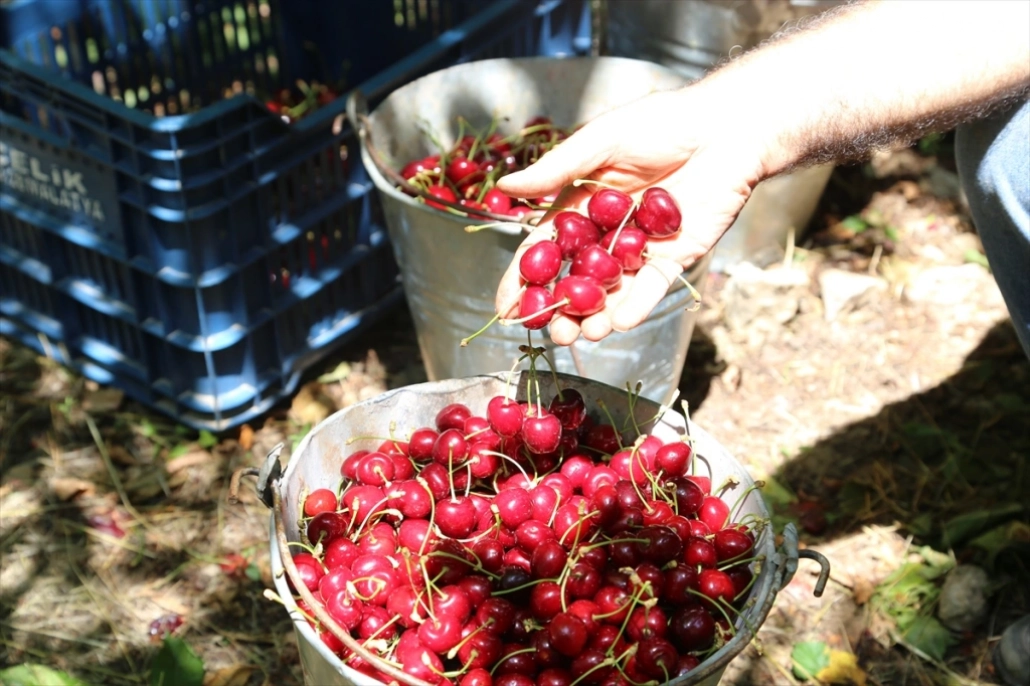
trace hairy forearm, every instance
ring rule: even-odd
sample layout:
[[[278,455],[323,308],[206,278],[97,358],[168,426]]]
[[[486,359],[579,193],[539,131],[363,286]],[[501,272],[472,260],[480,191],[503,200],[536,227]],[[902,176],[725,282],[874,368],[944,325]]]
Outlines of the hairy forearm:
[[[1030,3],[1026,0],[964,1],[870,0],[827,13],[808,27],[786,33],[716,70],[696,87],[705,94],[702,101],[731,109],[742,135],[752,136],[766,148],[764,177],[809,163],[864,157],[876,148],[905,144],[929,132],[947,130],[1005,104],[1026,97],[1030,89]]]

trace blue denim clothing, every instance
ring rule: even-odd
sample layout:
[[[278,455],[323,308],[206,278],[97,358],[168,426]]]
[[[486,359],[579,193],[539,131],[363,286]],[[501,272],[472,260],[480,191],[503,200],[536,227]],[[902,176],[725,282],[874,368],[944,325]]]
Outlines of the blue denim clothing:
[[[974,223],[980,236],[990,266],[1006,303],[1025,353],[1030,357],[1030,99],[1020,105],[956,130],[956,156],[959,175],[969,203]]]

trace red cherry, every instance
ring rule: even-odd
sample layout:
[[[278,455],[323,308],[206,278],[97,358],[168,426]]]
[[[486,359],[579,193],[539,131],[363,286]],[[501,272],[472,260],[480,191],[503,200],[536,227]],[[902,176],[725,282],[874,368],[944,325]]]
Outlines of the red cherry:
[[[647,246],[647,234],[635,226],[627,225],[619,231],[612,231],[604,235],[600,242],[601,247],[611,251],[611,255],[619,262],[625,272],[632,273],[640,269],[644,263],[643,255]]]
[[[649,236],[654,237],[667,237],[676,234],[680,229],[682,221],[682,215],[677,203],[669,193],[663,189],[657,187],[653,187],[644,191],[634,217],[635,224]]]
[[[417,462],[424,462],[432,459],[432,451],[439,434],[438,432],[428,427],[424,427],[413,432],[409,440],[409,456]]]
[[[627,194],[616,189],[604,188],[595,193],[588,202],[587,209],[590,219],[599,227],[606,231],[613,231],[625,222],[632,219],[633,199]],[[630,214],[628,220],[626,214]]]
[[[576,657],[582,653],[589,637],[585,624],[576,616],[567,612],[560,612],[551,619],[547,629],[553,646],[560,653],[569,657]]]
[[[529,492],[520,488],[512,488],[500,491],[494,499],[493,505],[496,509],[501,520],[507,527],[514,529],[532,516],[533,502]]]
[[[503,437],[510,437],[518,434],[521,429],[524,417],[520,404],[503,396],[494,396],[489,402],[487,408],[487,418],[493,430]]]
[[[446,167],[445,174],[450,181],[457,186],[468,185],[477,179],[480,171],[479,165],[474,161],[466,157],[454,157]]]
[[[752,551],[754,546],[754,540],[751,534],[745,530],[735,527],[727,527],[716,532],[713,542],[719,563],[744,557]]]
[[[558,280],[555,284],[553,294],[555,302],[566,302],[558,310],[567,315],[585,317],[600,311],[604,308],[606,297],[606,291],[599,281],[589,276],[574,276],[570,275]]]
[[[304,501],[304,515],[307,517],[313,517],[324,512],[334,512],[338,506],[338,500],[336,494],[330,489],[323,488],[317,489],[308,494]]]
[[[385,496],[383,490],[377,487],[368,485],[355,485],[347,489],[341,497],[341,503],[350,513],[354,517],[354,521],[359,525],[363,522],[374,512],[381,511],[385,506]]]
[[[546,240],[537,243],[530,247],[522,256],[519,263],[521,276],[530,285],[544,286],[553,282],[557,278],[562,266],[562,251],[556,242]]]
[[[687,565],[714,568],[718,562],[716,550],[714,545],[711,541],[701,538],[692,537],[686,542],[684,554],[684,560]]]
[[[590,458],[579,455],[575,455],[566,458],[563,462],[560,468],[560,472],[567,478],[575,490],[580,488],[587,474],[595,464]],[[561,421],[561,414],[555,413],[559,418]]]
[[[626,633],[632,641],[638,642],[646,639],[663,638],[665,635],[668,621],[664,611],[658,606],[651,607],[637,606],[630,614],[629,620],[626,625]]]
[[[450,469],[456,466],[463,464],[468,454],[469,445],[461,429],[448,428],[440,433],[434,446],[432,455],[434,461]]]
[[[673,638],[681,650],[685,652],[698,652],[706,650],[714,643],[715,633],[715,621],[711,614],[703,606],[695,605],[676,611],[672,616],[669,627]]]
[[[353,630],[359,626],[362,617],[364,605],[361,601],[352,596],[348,591],[341,591],[326,600],[326,609],[330,616],[342,627],[348,630]]]
[[[614,427],[609,424],[598,424],[589,429],[586,436],[583,441],[586,446],[606,455],[614,454],[621,447],[619,434]]]
[[[523,293],[519,303],[518,318],[525,319],[522,325],[526,328],[532,330],[540,330],[549,324],[554,315],[554,311],[550,308],[555,302],[554,294],[546,288],[541,286],[528,286]]]
[[[586,417],[586,406],[584,398],[578,390],[572,389],[564,389],[553,397],[549,405],[550,412],[559,418],[563,429],[570,432],[577,430],[582,424]]]
[[[458,495],[450,498],[438,501],[436,505],[436,523],[442,533],[447,536],[459,539],[468,537],[473,531],[477,520],[474,506],[471,500],[465,496]]]
[[[455,194],[449,187],[440,185],[431,185],[425,191],[430,195],[441,200],[451,203],[457,203],[457,198]],[[432,200],[426,200],[425,205],[438,209],[444,210],[445,206]]]
[[[512,204],[511,198],[500,191],[496,189],[490,189],[485,194],[483,198],[483,203],[489,211],[498,214],[506,214],[511,210]]]
[[[736,591],[732,579],[724,572],[714,569],[702,569],[698,576],[698,590],[705,596],[714,601],[723,600],[728,603],[733,601],[736,595]]]
[[[571,211],[558,212],[553,221],[556,233],[555,241],[561,249],[563,259],[572,260],[580,250],[589,245],[598,243],[601,238],[601,232],[598,228],[587,216]]]
[[[526,418],[522,428],[521,434],[527,448],[534,454],[544,454],[552,452],[557,448],[560,442],[562,429],[560,420],[554,415],[544,411],[544,413],[531,416]]]
[[[356,544],[346,537],[341,536],[337,538],[332,539],[329,543],[324,545],[323,563],[330,570],[343,567],[349,567],[353,561],[360,553]]]
[[[691,452],[690,446],[684,442],[673,442],[660,447],[655,456],[655,466],[659,469],[668,477],[678,477],[684,475],[690,464]]]
[[[716,532],[723,528],[726,524],[730,514],[728,505],[720,498],[716,496],[707,496],[703,500],[698,512],[698,518],[708,526],[711,531]]]
[[[472,415],[472,411],[467,405],[460,403],[451,403],[439,410],[435,418],[435,424],[438,431],[443,432],[449,429],[453,429],[459,431],[463,430],[466,422]]]
[[[622,279],[623,268],[620,262],[599,244],[591,244],[580,250],[572,261],[569,273],[574,276],[586,276],[595,279],[604,289],[609,290],[618,285]]]
[[[361,483],[373,486],[382,486],[393,480],[395,473],[395,466],[392,458],[379,452],[372,452],[361,457],[355,467],[355,478]]]
[[[321,542],[323,547],[345,535],[348,531],[351,523],[349,515],[334,512],[321,512],[308,523],[306,532],[309,541],[314,545]]]
[[[675,487],[675,494],[677,505],[677,513],[682,516],[689,516],[697,513],[700,509],[705,497],[699,486],[687,477],[682,477],[671,480]]]
[[[596,598],[601,590],[603,581],[600,571],[595,567],[582,561],[575,564],[569,572],[566,582],[566,591],[569,597],[576,600],[583,599],[592,599],[596,602]]]
[[[660,638],[651,638],[640,641],[636,655],[636,666],[647,676],[659,679],[667,679],[672,675],[676,673],[679,657],[677,650],[670,642]]]

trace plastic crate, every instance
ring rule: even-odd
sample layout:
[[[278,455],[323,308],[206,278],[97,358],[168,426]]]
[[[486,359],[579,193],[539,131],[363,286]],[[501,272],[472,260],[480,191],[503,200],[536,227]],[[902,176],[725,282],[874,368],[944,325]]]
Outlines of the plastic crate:
[[[100,382],[110,384],[198,429],[225,430],[256,416],[296,388],[302,370],[400,300],[396,272],[375,193],[358,159],[356,137],[344,117],[345,97],[288,126],[255,96],[300,80],[334,81],[360,88],[373,103],[412,78],[464,60],[501,56],[586,54],[590,49],[590,18],[587,0],[502,1],[420,0],[337,2],[286,0],[14,0],[0,7],[0,324],[0,332],[41,349]]]

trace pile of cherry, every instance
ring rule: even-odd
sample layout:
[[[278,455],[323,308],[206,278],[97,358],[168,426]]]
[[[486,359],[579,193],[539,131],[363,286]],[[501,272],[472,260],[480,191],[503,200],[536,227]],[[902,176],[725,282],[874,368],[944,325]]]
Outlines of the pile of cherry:
[[[659,684],[687,673],[733,636],[738,613],[745,607],[754,578],[755,541],[766,521],[732,518],[735,507],[712,491],[710,477],[694,475],[693,451],[687,441],[668,441],[594,418],[580,392],[566,388],[547,403],[492,398],[481,416],[462,403],[440,408],[433,426],[421,426],[404,440],[363,437],[374,450],[357,450],[343,459],[339,489],[317,489],[303,498],[303,551],[292,554],[301,581],[336,623],[376,657],[371,660],[352,651],[315,618],[303,598],[297,601],[326,645],[351,667],[384,682],[392,681],[374,663],[379,658],[428,683],[462,686],[543,686]]]
[[[468,216],[481,219],[474,211],[485,210],[495,214],[509,216],[518,221],[534,210],[545,209],[554,201],[554,196],[531,199],[527,201],[514,200],[495,188],[496,181],[503,176],[535,163],[542,155],[568,137],[570,132],[555,125],[549,117],[539,116],[531,119],[516,133],[505,137],[496,132],[496,121],[483,131],[475,131],[463,120],[459,120],[459,133],[456,144],[446,149],[433,138],[440,153],[409,161],[399,172],[407,183],[435,198],[467,208]],[[451,209],[431,200],[426,200],[426,205],[444,210]],[[402,188],[413,196],[409,189]]]
[[[553,238],[533,244],[520,258],[519,267],[524,289],[520,298],[517,321],[532,331],[548,325],[557,311],[568,317],[581,318],[597,313],[604,308],[608,292],[620,285],[623,275],[634,273],[645,264],[648,240],[674,237],[681,229],[682,214],[674,198],[664,188],[653,187],[646,189],[638,202],[624,192],[611,188],[601,188],[588,201],[586,215],[573,211],[560,211],[553,218]]]
[[[265,105],[269,111],[280,116],[285,123],[291,124],[315,111],[320,107],[327,105],[337,99],[340,94],[339,90],[332,86],[315,81],[308,83],[304,81],[298,80],[295,89],[285,88],[279,90],[265,100]]]

